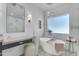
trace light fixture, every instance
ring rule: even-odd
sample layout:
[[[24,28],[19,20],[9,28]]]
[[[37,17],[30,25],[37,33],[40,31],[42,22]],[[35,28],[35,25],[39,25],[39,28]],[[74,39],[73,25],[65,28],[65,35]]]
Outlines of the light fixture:
[[[48,16],[50,16],[50,12],[48,10],[47,15]]]
[[[47,14],[48,17],[53,16],[54,16],[54,12],[52,11],[48,11]]]
[[[27,17],[28,22],[30,23],[32,19],[32,15],[30,13]]]

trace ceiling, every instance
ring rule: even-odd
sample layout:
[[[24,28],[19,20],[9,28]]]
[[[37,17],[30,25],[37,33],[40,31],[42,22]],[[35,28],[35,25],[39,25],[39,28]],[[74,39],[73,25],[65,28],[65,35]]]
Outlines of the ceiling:
[[[32,6],[35,6],[41,9],[39,10],[46,11],[46,12],[49,12],[49,14],[48,15],[51,17],[52,15],[54,17],[60,15],[66,14],[69,13],[70,8],[72,8],[72,6],[75,6],[76,4],[72,4],[72,3],[30,3]],[[78,4],[77,5],[78,5]]]
[[[68,6],[71,4],[63,3],[31,3],[31,5],[33,5],[39,8],[43,11],[49,12],[48,16],[55,16],[59,14],[61,14],[65,12],[65,9],[68,9]]]
[[[45,11],[50,10],[56,7],[59,7],[67,5],[63,3],[32,3],[32,5],[34,5],[38,7],[42,10]]]

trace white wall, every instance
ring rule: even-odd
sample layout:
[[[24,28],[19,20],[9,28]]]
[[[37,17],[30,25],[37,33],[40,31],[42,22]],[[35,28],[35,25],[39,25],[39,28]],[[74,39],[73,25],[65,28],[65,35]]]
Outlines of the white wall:
[[[33,6],[29,4],[26,4],[30,6],[26,7],[26,10],[28,9],[28,11],[26,11],[26,16],[29,13],[32,14],[32,18],[33,18],[31,26],[32,25],[32,27],[29,26],[29,24],[27,23],[27,26],[31,28],[27,30],[27,32],[30,32],[30,33],[28,33],[30,35],[31,33],[34,32],[34,35],[40,35],[41,36],[41,34],[43,34],[43,30],[44,28],[43,28],[43,23],[44,21],[43,20],[44,20],[44,17],[42,11],[38,7]],[[40,25],[38,24],[39,23],[38,20],[41,20],[42,21],[42,29],[39,29],[39,27],[38,26]],[[28,30],[30,30],[30,31],[28,31]],[[27,27],[26,28],[27,29]],[[33,31],[31,32],[31,31]],[[34,31],[35,31],[35,32]]]
[[[29,4],[19,4],[25,7],[25,19],[29,13],[30,14],[32,15],[32,22],[30,23],[29,24],[26,18],[25,21],[25,32],[15,33],[6,33],[6,4],[0,4],[0,34],[3,33],[1,34],[6,34],[10,36],[17,37],[19,37],[24,36],[22,37],[27,36],[33,37],[31,36],[39,34],[41,37],[41,35],[43,32],[43,18],[44,20],[43,15],[43,14],[41,10],[38,8]],[[41,20],[42,22],[42,29],[39,29],[38,24],[38,20]],[[33,32],[34,32],[34,33],[33,34]]]
[[[78,37],[79,33],[79,4],[77,5],[73,5],[71,9],[70,7],[70,34],[78,39],[79,42],[79,35]]]
[[[31,14],[32,15],[32,22],[31,23],[28,23],[27,19],[25,19],[25,32],[21,32],[21,33],[6,33],[6,4],[0,4],[0,34],[4,34],[4,36],[8,36],[13,38],[16,38],[16,40],[20,40],[19,38],[22,38],[21,41],[23,38],[26,38],[27,39],[27,38],[31,38],[33,35],[37,35],[38,36],[39,35],[39,36],[42,36],[43,33],[43,20],[44,20],[43,14],[42,11],[38,7],[33,6],[29,4],[19,4],[25,7],[25,18],[27,17],[28,14]],[[16,55],[20,55],[23,54],[23,51],[22,48],[24,45],[21,46],[21,47],[19,46],[19,47],[11,48],[11,50],[9,49],[3,51],[3,55],[15,55],[14,53],[16,53]],[[41,20],[42,21],[42,29],[39,29],[39,27],[38,27],[38,20]],[[5,43],[6,41],[10,41],[8,39],[5,39]],[[12,53],[10,53],[12,49],[13,51]],[[12,41],[14,41],[12,40]],[[20,51],[18,52],[18,51]],[[10,39],[11,40],[11,39]],[[7,54],[6,54],[7,53]],[[9,53],[9,54],[8,54]]]
[[[5,9],[6,5],[7,4],[4,4],[0,3],[0,34],[6,33],[5,32],[5,22],[6,20],[5,21],[6,15],[6,7]]]

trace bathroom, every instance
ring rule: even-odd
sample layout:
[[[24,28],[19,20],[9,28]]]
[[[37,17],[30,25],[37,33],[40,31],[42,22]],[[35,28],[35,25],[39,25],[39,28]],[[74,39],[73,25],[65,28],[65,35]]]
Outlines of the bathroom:
[[[79,56],[78,46],[79,38],[78,34],[79,36],[79,23],[77,22],[79,22],[78,18],[79,20],[78,14],[79,16],[79,5],[78,3],[74,4],[60,3],[51,3],[53,4],[49,3],[0,3],[0,43],[1,41],[0,46],[0,55],[3,56],[27,56],[31,54],[31,56],[54,56],[56,55],[61,56],[65,55],[63,56],[70,56],[74,54],[74,53],[71,52],[67,54],[66,53],[65,49],[68,48],[69,44],[71,45],[73,43],[71,41],[71,44],[69,42],[65,42],[68,38],[69,40],[69,36],[71,36],[75,38],[77,42],[75,46],[75,49],[77,49],[75,53],[75,55]],[[69,33],[67,34],[55,33],[51,33],[53,34],[48,33],[48,21],[47,21],[50,16],[51,17],[55,17],[60,16],[65,14],[69,14]],[[62,44],[64,44],[60,46],[62,46],[64,50],[63,49],[63,53],[57,53],[53,55],[54,54],[50,53],[53,48],[53,52],[55,52],[55,49],[50,46],[51,45],[46,43],[46,39],[48,40],[52,39],[56,39],[56,40],[53,45],[55,45],[55,43]],[[43,48],[46,50],[42,53],[40,52],[44,51],[39,48]],[[34,41],[38,41],[32,43],[33,40],[31,39],[38,39]],[[47,49],[51,47],[51,50]],[[31,52],[27,51],[30,49]],[[51,14],[48,14],[49,11]],[[45,45],[43,44],[44,42],[45,44]],[[72,47],[70,50],[72,49],[73,51]],[[49,17],[47,16],[49,15]],[[33,44],[34,43],[36,44]],[[58,47],[57,48],[58,50]]]

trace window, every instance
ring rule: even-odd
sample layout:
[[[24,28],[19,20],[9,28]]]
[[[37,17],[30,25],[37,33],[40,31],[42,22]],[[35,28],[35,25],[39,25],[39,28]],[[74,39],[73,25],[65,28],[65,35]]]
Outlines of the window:
[[[48,31],[54,33],[60,33],[69,34],[69,14],[65,14],[67,15],[63,15],[61,16],[48,18]]]

